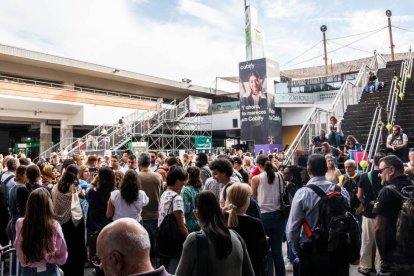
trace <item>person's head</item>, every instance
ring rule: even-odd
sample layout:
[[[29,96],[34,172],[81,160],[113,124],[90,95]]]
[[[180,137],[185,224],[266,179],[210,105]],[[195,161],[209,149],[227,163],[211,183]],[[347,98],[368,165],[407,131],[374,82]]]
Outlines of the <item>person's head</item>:
[[[393,155],[389,155],[380,159],[379,170],[379,174],[381,178],[381,182],[383,185],[385,184],[394,178],[404,174],[404,167],[403,163],[397,156]]]
[[[119,170],[120,168],[119,158],[118,155],[114,154],[116,155],[112,155],[111,160],[111,164],[113,169],[115,170]]]
[[[146,169],[150,166],[152,161],[152,157],[150,156],[154,156],[156,159],[156,155],[152,154],[142,153],[139,155],[138,162],[138,167],[141,169]],[[154,163],[155,165],[155,160]]]
[[[233,157],[233,168],[237,170],[240,170],[242,166],[243,161],[242,160],[240,157],[236,156],[237,157]]]
[[[249,79],[249,83],[251,94],[256,96],[260,94],[261,88],[261,80],[259,75],[257,71],[254,71],[250,74]]]
[[[87,158],[87,160],[86,165],[91,168],[96,168],[97,166],[97,156],[95,155],[89,155]]]
[[[158,158],[157,153],[158,152],[153,151],[150,151],[149,154],[150,160],[150,164],[154,166],[156,164],[157,156]]]
[[[293,166],[287,166],[284,170],[283,177],[285,181],[289,181],[294,183],[297,185],[301,186],[302,182],[302,179],[301,174],[302,168],[297,166],[291,165]]]
[[[18,161],[20,165],[26,165],[26,166],[30,165],[31,162],[29,158],[23,157],[22,157],[18,159]]]
[[[337,122],[337,121],[336,117],[332,116],[330,118],[330,123],[332,124],[336,124]]]
[[[393,131],[393,135],[396,136],[400,135],[401,133],[401,126],[397,125],[394,125],[392,131]]]
[[[183,161],[185,162],[189,161],[189,155],[186,153],[184,153],[183,156]]]
[[[67,167],[58,184],[58,190],[63,193],[64,193],[68,192],[71,184],[78,185],[79,183],[78,179],[79,173],[79,171],[77,165],[73,164],[72,164]]]
[[[224,158],[218,158],[211,163],[210,168],[212,172],[214,179],[219,183],[223,184],[227,184],[228,183],[230,178],[233,174],[233,167],[231,163],[228,159]]]
[[[355,137],[351,135],[348,135],[346,139],[346,140],[345,144],[349,146],[349,145],[353,146],[351,145],[356,145],[357,143],[357,141]]]
[[[97,239],[96,250],[97,256],[92,260],[95,265],[99,265],[107,276],[129,275],[153,271],[150,258],[150,242],[148,233],[143,226],[134,219],[130,218],[121,218],[105,226],[99,234]]]
[[[50,164],[45,164],[43,167],[42,174],[44,178],[50,179],[54,180],[57,176],[55,171],[54,170],[53,166]]]
[[[167,158],[164,163],[164,168],[168,170],[173,166],[178,166],[179,164],[179,162],[177,158],[173,156],[171,156]]]
[[[345,161],[344,166],[346,174],[351,177],[352,175],[353,177],[356,172],[357,165],[356,162],[353,160],[349,159]]]
[[[137,163],[136,156],[134,155],[129,155],[127,165],[128,163],[128,168],[131,169],[136,169],[137,167]]]
[[[138,199],[139,191],[141,187],[141,182],[136,171],[132,169],[128,169],[130,170],[127,170],[122,180],[122,182],[120,188],[121,197],[125,200],[125,202],[129,205],[136,201]]]
[[[79,178],[85,181],[88,179],[89,179],[90,175],[89,168],[85,165],[83,165],[79,167]]]
[[[324,130],[320,130],[319,133],[320,138],[324,138],[326,135],[326,131]]]
[[[52,239],[55,231],[54,228],[54,215],[50,193],[44,188],[32,190],[26,203],[24,220],[21,231],[22,241],[21,247],[26,261],[31,262],[38,262],[44,259],[44,252],[53,252],[54,249]]]
[[[383,157],[387,156],[385,154],[381,152],[378,152],[374,155],[373,162],[374,167],[377,167],[378,169],[380,161]]]
[[[120,189],[123,177],[124,177],[124,175],[123,171],[119,170],[118,171],[114,171],[115,181],[115,187],[118,189]]]
[[[105,167],[99,169],[98,174],[99,180],[97,188],[97,190],[103,193],[109,198],[109,194],[114,190],[115,186],[115,176],[114,172],[111,168]]]
[[[244,166],[249,167],[251,166],[251,161],[250,157],[246,156],[245,156],[243,160],[244,164]]]
[[[238,183],[231,185],[227,191],[226,204],[227,209],[229,209],[229,217],[227,223],[227,227],[237,227],[239,224],[237,214],[245,214],[250,204],[250,198],[252,195],[252,190],[248,184]]]
[[[334,158],[331,154],[327,154],[326,156],[325,154],[325,158],[327,165],[328,170],[335,170],[336,166],[334,159]]]
[[[73,164],[77,165],[77,164],[74,160],[68,159],[64,160],[64,161],[62,165],[61,172],[60,172],[62,175],[68,166]]]
[[[129,156],[132,155],[132,151],[128,149],[124,151],[122,155],[122,158],[125,164],[126,162],[127,164]]]
[[[30,165],[27,167],[26,174],[27,179],[30,184],[34,184],[38,182],[41,177],[41,173],[39,168],[37,167],[39,166],[32,164],[34,165]]]
[[[51,156],[50,157],[50,163],[55,166],[59,164],[59,157],[57,153],[56,152],[52,152]]]
[[[324,153],[330,153],[331,151],[331,147],[329,143],[328,142],[324,142],[323,144],[322,142],[321,149]]]
[[[7,170],[11,172],[15,172],[16,171],[18,166],[19,166],[19,160],[16,158],[10,158],[9,160],[8,158],[7,165]]]
[[[231,253],[232,249],[232,245],[230,233],[224,221],[223,214],[216,197],[211,191],[203,191],[196,195],[196,206],[195,215],[199,222],[201,229],[207,234],[209,238],[215,246],[215,254],[218,259],[224,259]]]
[[[315,153],[308,158],[307,166],[307,170],[310,177],[320,177],[325,176],[325,175],[327,171],[327,163],[324,157]]]
[[[196,188],[200,188],[202,185],[202,181],[200,175],[200,169],[197,167],[189,167],[187,168],[188,180],[188,184]]]
[[[208,156],[204,153],[198,153],[196,159],[196,166],[200,168],[208,164]]]
[[[23,165],[22,165],[17,168],[16,173],[15,181],[22,184],[26,183],[27,180],[26,175],[27,166]]]
[[[167,187],[171,187],[172,188],[176,191],[181,191],[182,188],[187,180],[188,176],[187,173],[182,167],[178,166],[172,166],[169,170],[167,174],[167,177],[166,181]]]
[[[256,159],[256,163],[259,168],[260,171],[265,171],[268,179],[268,183],[272,185],[274,181],[276,176],[273,170],[273,166],[270,160],[266,156],[261,154]]]

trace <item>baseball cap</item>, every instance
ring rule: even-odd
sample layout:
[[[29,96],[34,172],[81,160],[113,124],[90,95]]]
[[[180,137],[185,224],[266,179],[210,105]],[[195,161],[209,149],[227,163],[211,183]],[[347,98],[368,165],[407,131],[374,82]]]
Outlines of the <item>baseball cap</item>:
[[[105,150],[104,153],[104,157],[111,157],[112,155],[110,150]]]

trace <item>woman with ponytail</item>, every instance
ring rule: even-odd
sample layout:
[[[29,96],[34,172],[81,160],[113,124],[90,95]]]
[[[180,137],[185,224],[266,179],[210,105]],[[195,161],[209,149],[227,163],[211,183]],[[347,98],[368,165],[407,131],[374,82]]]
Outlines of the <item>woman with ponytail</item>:
[[[285,267],[283,258],[282,247],[283,238],[286,222],[282,212],[281,211],[281,195],[284,189],[284,183],[282,175],[273,171],[273,166],[269,160],[265,155],[259,155],[256,160],[256,163],[259,169],[260,173],[252,178],[252,184],[253,196],[256,197],[259,205],[262,216],[262,221],[266,234],[269,238],[269,242],[272,256],[277,276],[285,276]]]
[[[64,173],[58,184],[53,187],[52,195],[55,218],[61,225],[66,242],[68,251],[68,258],[66,263],[61,268],[65,275],[75,275],[80,276],[84,275],[84,268],[86,252],[85,243],[85,227],[84,220],[82,216],[82,209],[80,203],[79,197],[84,197],[84,194],[79,184],[78,175],[79,177],[79,171],[77,165],[71,164],[66,168]]]
[[[246,245],[242,238],[235,232],[228,229],[224,220],[220,206],[215,195],[210,191],[203,191],[196,195],[196,208],[194,211],[202,231],[190,233],[184,242],[182,255],[175,275],[180,276],[191,276],[210,275],[231,276],[235,275],[246,276],[250,276],[254,275]]]
[[[248,184],[238,183],[232,185],[228,190],[226,205],[228,211],[224,214],[227,221],[227,226],[237,232],[242,237],[246,244],[253,268],[256,276],[260,276],[265,275],[264,271],[265,267],[265,258],[269,252],[269,247],[261,220],[247,215],[246,211],[249,206],[252,193],[252,189]]]

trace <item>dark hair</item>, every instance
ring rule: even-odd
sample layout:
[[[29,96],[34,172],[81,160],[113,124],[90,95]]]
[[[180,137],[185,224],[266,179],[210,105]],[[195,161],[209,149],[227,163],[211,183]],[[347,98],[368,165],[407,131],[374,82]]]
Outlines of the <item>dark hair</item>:
[[[189,178],[189,184],[195,188],[199,188],[202,186],[202,182],[200,176],[200,169],[197,167],[189,167],[188,166],[187,171]]]
[[[115,186],[115,176],[114,172],[111,168],[105,167],[103,167],[99,169],[98,174],[99,180],[97,188],[97,192],[98,191],[104,194],[106,200],[109,199],[110,193],[114,190]]]
[[[166,162],[166,164],[170,167],[174,166],[175,165],[179,165],[179,163],[176,157],[168,157],[165,162]]]
[[[123,154],[127,153],[129,156],[133,154],[131,150],[127,149],[123,151]]]
[[[145,153],[141,153],[138,160],[138,165],[143,167],[147,167],[150,166],[151,158],[149,154]]]
[[[68,192],[71,184],[73,184],[78,185],[79,183],[78,178],[79,170],[76,164],[70,164],[66,169],[63,175],[58,184],[58,190],[63,193],[64,193]]]
[[[131,160],[136,160],[136,156],[132,154],[130,155],[129,155],[128,159]]]
[[[23,165],[21,165],[17,168],[16,173],[16,179],[17,179],[22,176],[25,176],[26,174],[27,166]]]
[[[129,206],[131,204],[134,202],[138,199],[139,193],[139,191],[141,187],[141,183],[137,173],[135,170],[128,169],[130,170],[127,170],[124,176],[121,184],[120,191],[121,196]]]
[[[200,168],[206,165],[207,163],[208,165],[208,156],[204,153],[198,153],[198,155],[196,159],[196,166]]]
[[[229,158],[218,158],[211,163],[210,168],[212,170],[216,170],[220,172],[221,173],[225,173],[227,177],[231,177],[233,174],[233,167],[231,163],[228,159]]]
[[[118,155],[114,154],[110,157],[113,158],[119,161],[119,159]]]
[[[26,210],[21,231],[22,242],[21,245],[26,262],[40,262],[44,257],[44,250],[47,253],[53,253],[52,239],[55,230],[54,223],[55,223],[51,198],[49,193],[46,189],[40,188],[31,192],[25,206]]]
[[[276,176],[274,171],[273,170],[273,166],[269,160],[265,155],[261,154],[256,159],[256,164],[263,168],[264,168],[265,171],[267,175],[268,181],[269,184],[273,184],[274,181]]]
[[[167,177],[166,180],[167,186],[174,186],[177,180],[184,181],[187,179],[187,174],[185,170],[180,166],[174,165],[168,171]]]
[[[379,162],[384,162],[386,166],[390,166],[395,168],[396,171],[404,173],[404,167],[403,163],[397,156],[393,155],[388,155],[382,158],[381,158]]]
[[[381,152],[377,152],[374,156],[373,162],[375,166],[379,166],[380,160],[381,159],[386,156],[385,154]]]
[[[33,164],[33,165],[28,166],[26,170],[26,176],[30,184],[32,184],[36,183],[39,178],[41,177],[41,173],[39,168],[38,166]]]
[[[215,249],[215,254],[218,259],[223,259],[227,257],[232,251],[232,244],[230,231],[228,229],[224,220],[222,212],[216,197],[211,191],[203,191],[196,195],[196,205],[199,217],[201,221],[200,225],[203,230],[214,245]]]
[[[308,170],[312,173],[313,176],[325,176],[325,175],[327,171],[327,163],[325,157],[321,155],[315,154],[313,154],[308,158],[307,165]]]
[[[25,157],[22,157],[18,159],[21,166],[22,165],[26,165],[26,166],[30,165],[30,163],[29,159]]]
[[[8,171],[15,171],[17,169],[18,165],[18,159],[14,158],[10,158],[7,162],[7,167]],[[26,165],[25,163],[24,165]]]
[[[65,160],[64,161],[61,168],[61,174],[62,172],[62,171],[68,167],[68,166],[73,164],[77,164],[75,160],[67,159]]]
[[[301,174],[302,168],[294,165],[290,166],[288,166],[284,169],[286,170],[287,169],[292,176],[292,178],[291,182],[293,182],[298,188],[302,187],[302,179]]]

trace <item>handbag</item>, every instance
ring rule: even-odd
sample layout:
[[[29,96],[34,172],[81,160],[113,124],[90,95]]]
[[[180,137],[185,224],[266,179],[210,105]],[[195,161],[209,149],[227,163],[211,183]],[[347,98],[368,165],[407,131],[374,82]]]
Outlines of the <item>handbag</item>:
[[[73,184],[72,186],[72,190],[71,209],[71,217],[72,221],[75,226],[78,226],[81,221],[83,217],[83,214],[81,206],[79,197]]]
[[[279,179],[279,188],[280,206],[280,210],[286,220],[288,219],[291,207],[291,205],[289,201],[287,199],[288,197],[286,196],[287,190],[282,188],[283,185],[284,187],[284,181],[282,177],[281,177],[279,173],[277,173],[277,175]]]
[[[167,212],[167,214],[164,218],[160,226],[157,228],[155,246],[155,250],[159,257],[166,258],[175,258],[180,256],[182,251],[185,238],[179,229],[178,224],[173,212],[170,213],[170,209],[172,212],[172,208],[174,199],[177,195],[172,197],[170,206]]]

